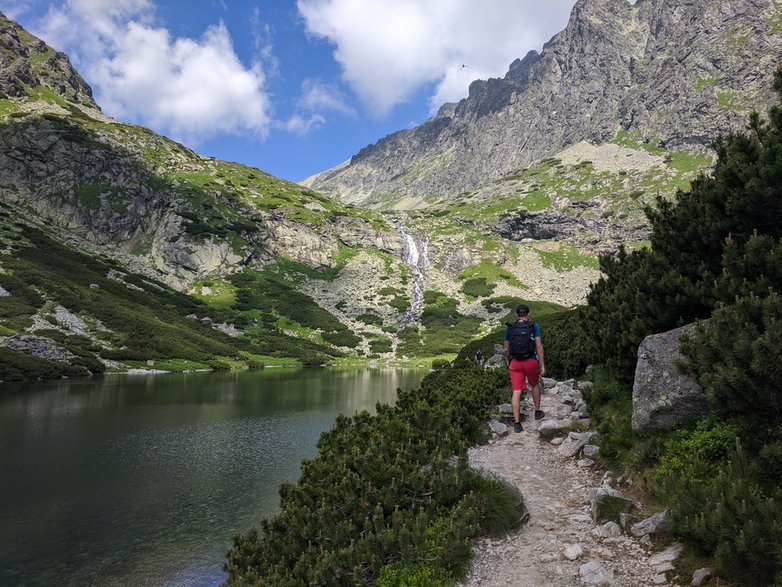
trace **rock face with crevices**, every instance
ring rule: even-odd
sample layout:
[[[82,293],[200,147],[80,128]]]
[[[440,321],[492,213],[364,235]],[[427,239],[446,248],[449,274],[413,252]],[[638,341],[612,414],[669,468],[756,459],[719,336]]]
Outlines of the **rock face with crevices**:
[[[633,389],[632,429],[638,431],[652,429],[669,429],[679,421],[700,419],[708,414],[708,399],[702,388],[693,377],[681,372],[678,363],[684,359],[679,350],[679,341],[682,336],[694,332],[695,323],[666,332],[646,337],[639,346]]]
[[[782,55],[782,35],[777,34],[782,20],[782,7],[773,0],[733,0],[727,3],[710,0],[639,0],[633,5],[625,0],[577,0],[566,28],[545,44],[541,53],[533,51],[513,63],[503,79],[476,80],[470,85],[468,97],[455,104],[445,104],[435,116],[418,127],[396,132],[361,150],[347,163],[304,180],[305,185],[352,203],[381,207],[412,196],[454,195],[489,182],[583,141],[599,144],[609,142],[623,132],[644,141],[670,148],[703,150],[717,135],[744,128],[751,109],[765,110],[772,101],[772,75]]]

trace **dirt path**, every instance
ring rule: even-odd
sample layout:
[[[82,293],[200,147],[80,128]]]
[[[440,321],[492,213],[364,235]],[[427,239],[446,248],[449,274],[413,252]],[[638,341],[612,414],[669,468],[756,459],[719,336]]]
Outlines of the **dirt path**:
[[[528,587],[598,585],[630,587],[653,585],[669,585],[659,565],[655,568],[648,559],[653,553],[636,538],[624,535],[601,539],[591,533],[598,526],[591,521],[590,489],[600,486],[602,473],[578,464],[576,460],[563,457],[551,443],[539,439],[536,422],[524,423],[524,431],[495,439],[491,444],[470,449],[470,461],[473,466],[495,472],[518,486],[524,497],[530,516],[529,520],[522,528],[506,537],[482,540],[476,545],[473,565],[464,586],[507,586]],[[583,577],[579,572],[581,567],[591,561],[602,566],[608,576],[600,580]],[[542,405],[547,414],[554,414],[558,398],[544,393]],[[565,553],[568,546],[577,551],[574,545],[580,547],[583,554],[575,560],[569,560]]]

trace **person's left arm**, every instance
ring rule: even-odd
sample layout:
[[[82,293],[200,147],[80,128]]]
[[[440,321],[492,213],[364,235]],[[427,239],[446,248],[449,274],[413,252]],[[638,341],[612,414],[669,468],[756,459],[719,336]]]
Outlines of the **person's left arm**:
[[[545,367],[544,350],[542,340],[542,333],[539,325],[535,325],[535,344],[537,356],[539,364],[540,375],[545,375]]]

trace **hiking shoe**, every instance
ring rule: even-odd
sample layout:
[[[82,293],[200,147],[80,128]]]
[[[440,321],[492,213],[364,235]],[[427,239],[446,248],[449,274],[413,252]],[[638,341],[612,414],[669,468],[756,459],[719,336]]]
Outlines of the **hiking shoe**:
[[[545,414],[542,410],[535,410],[535,420],[540,420],[544,418]]]
[[[515,422],[514,425],[514,431],[515,433],[519,433],[522,431],[522,427],[521,422]]]

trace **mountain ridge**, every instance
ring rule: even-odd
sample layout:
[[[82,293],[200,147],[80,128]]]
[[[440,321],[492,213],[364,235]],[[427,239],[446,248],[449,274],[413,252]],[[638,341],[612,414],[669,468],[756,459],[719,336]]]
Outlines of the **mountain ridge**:
[[[574,6],[567,27],[545,44],[540,54],[533,52],[512,64],[504,78],[473,81],[468,97],[453,105],[449,104],[420,126],[396,132],[360,150],[349,162],[306,179],[302,184],[349,203],[380,208],[397,208],[403,196],[414,196],[421,207],[424,196],[446,198],[477,187],[555,154],[580,141],[605,144],[622,132],[637,134],[640,141],[668,148],[704,151],[714,136],[742,128],[751,109],[764,109],[772,102],[771,79],[774,63],[782,58],[782,42],[776,32],[782,9],[771,0],[739,0],[725,4],[698,0],[644,0],[632,6],[625,0],[579,0]]]

